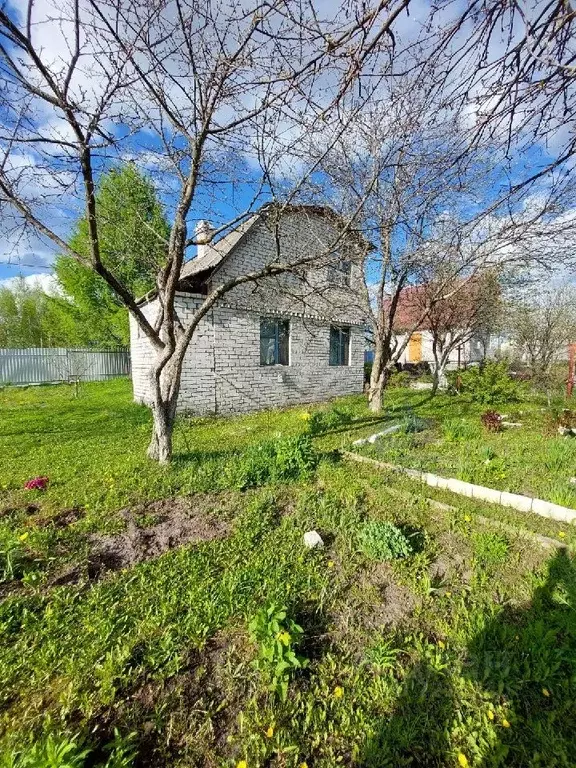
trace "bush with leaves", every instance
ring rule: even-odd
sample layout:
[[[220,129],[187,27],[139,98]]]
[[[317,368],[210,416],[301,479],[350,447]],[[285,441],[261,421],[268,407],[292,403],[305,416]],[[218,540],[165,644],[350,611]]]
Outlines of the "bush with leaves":
[[[516,401],[520,399],[520,390],[518,384],[510,376],[508,372],[508,366],[506,362],[496,362],[492,361],[480,366],[463,371],[451,372],[450,377],[450,383],[462,393],[469,395],[474,402],[487,405]]]
[[[317,465],[319,458],[307,434],[295,437],[279,438],[275,440],[263,442],[250,448],[236,459],[234,466],[232,470],[236,487],[242,489],[261,486],[267,483],[278,482],[284,482],[308,476],[313,472]]]
[[[481,423],[488,431],[493,432],[502,432],[502,417],[497,411],[493,410],[487,410],[482,414],[481,419]]]
[[[394,371],[388,378],[386,384],[386,388],[403,388],[408,387],[413,377],[408,372],[404,371]]]
[[[385,561],[407,557],[413,552],[413,548],[408,538],[401,529],[389,522],[371,520],[364,523],[359,531],[358,538],[360,550],[370,559],[375,560]]]
[[[258,646],[258,654],[253,665],[259,670],[266,680],[269,690],[277,694],[282,701],[286,700],[290,677],[296,670],[307,666],[307,660],[297,655],[295,650],[303,634],[303,629],[288,617],[286,608],[272,605],[261,609],[250,622],[248,627],[251,638]]]

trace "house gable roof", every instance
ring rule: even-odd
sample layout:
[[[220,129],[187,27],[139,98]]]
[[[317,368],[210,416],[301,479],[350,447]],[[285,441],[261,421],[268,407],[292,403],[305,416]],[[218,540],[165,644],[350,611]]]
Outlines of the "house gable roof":
[[[205,252],[203,256],[194,258],[183,265],[180,276],[182,282],[206,272],[212,272],[224,262],[251,229],[261,220],[277,211],[281,215],[299,213],[324,217],[330,220],[337,227],[342,227],[343,219],[337,213],[327,206],[303,205],[286,205],[274,203],[266,203],[258,211],[229,232],[219,240],[204,246]],[[346,235],[367,250],[373,250],[374,246],[370,243],[358,232],[352,229]]]
[[[400,291],[393,324],[393,330],[397,332],[430,330],[432,326],[431,313],[437,324],[439,320],[455,327],[460,327],[461,322],[466,322],[467,318],[473,313],[475,304],[478,300],[481,284],[477,277],[469,280],[459,279],[450,286],[449,297],[438,299],[433,309],[426,310],[430,285],[426,283],[407,287]],[[388,309],[391,303],[389,298],[385,303]]]

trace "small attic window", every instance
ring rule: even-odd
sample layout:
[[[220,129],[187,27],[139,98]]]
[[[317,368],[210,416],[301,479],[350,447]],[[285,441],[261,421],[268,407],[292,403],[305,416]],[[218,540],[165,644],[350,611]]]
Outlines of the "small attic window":
[[[345,259],[338,259],[328,267],[328,283],[331,285],[343,287],[350,287],[351,281],[351,271],[352,265],[350,261]]]

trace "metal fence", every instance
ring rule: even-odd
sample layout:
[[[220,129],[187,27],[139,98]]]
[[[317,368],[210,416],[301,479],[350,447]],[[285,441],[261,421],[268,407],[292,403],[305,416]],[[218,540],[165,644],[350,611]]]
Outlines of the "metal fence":
[[[68,381],[96,381],[130,374],[130,356],[127,350],[97,351],[86,349],[46,348],[0,349],[0,384],[26,384]]]

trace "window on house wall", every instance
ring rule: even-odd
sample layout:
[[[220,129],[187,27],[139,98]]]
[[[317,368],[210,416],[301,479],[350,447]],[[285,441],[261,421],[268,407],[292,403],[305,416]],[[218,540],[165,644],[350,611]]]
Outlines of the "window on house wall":
[[[276,318],[262,318],[260,324],[260,363],[262,366],[273,365],[289,365],[289,348],[290,326],[289,321]]]
[[[332,365],[346,366],[350,364],[350,330],[348,327],[334,326],[330,326],[330,341],[329,364]]]
[[[345,286],[349,287],[351,283],[351,270],[352,266],[350,261],[343,259],[339,259],[328,267],[328,280],[329,284],[337,286]]]

